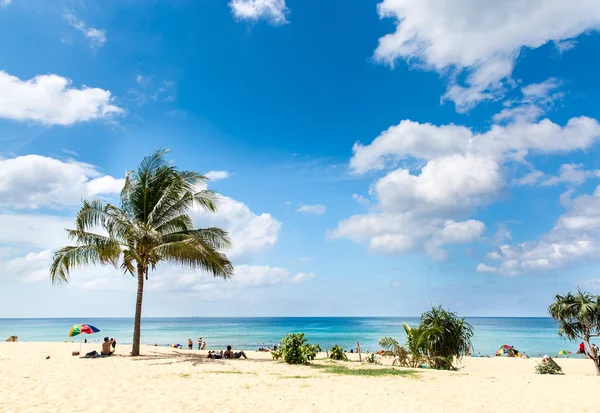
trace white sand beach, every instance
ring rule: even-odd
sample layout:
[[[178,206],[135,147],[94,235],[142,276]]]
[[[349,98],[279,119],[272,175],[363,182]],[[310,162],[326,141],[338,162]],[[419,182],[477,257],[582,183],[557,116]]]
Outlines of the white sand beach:
[[[454,372],[420,370],[410,376],[365,377],[353,375],[332,374],[313,367],[288,365],[272,361],[269,353],[247,352],[249,360],[213,360],[206,358],[207,352],[143,346],[143,356],[136,358],[128,357],[129,346],[117,346],[117,356],[98,359],[83,359],[72,356],[70,352],[79,350],[79,344],[63,343],[0,343],[0,412],[167,412],[360,412],[567,412],[598,412],[598,401],[592,396],[600,384],[591,361],[579,359],[555,359],[564,370],[565,376],[542,376],[534,374],[535,359],[480,358],[464,358],[461,370]],[[356,362],[338,363],[351,368],[378,368]],[[83,352],[99,350],[98,344],[83,344]],[[319,359],[315,364],[325,363]]]

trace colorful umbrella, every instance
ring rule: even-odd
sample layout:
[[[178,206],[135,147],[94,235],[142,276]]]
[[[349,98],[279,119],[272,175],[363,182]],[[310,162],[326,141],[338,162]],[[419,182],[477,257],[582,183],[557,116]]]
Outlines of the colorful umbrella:
[[[567,350],[560,350],[558,354],[559,355],[565,355],[572,354],[572,352]]]
[[[504,345],[499,346],[499,349],[505,349],[507,350],[511,348],[513,346],[507,345],[506,344]]]
[[[76,336],[80,334],[91,334],[99,332],[100,330],[93,326],[86,324],[79,324],[75,325],[71,328],[68,337],[72,337]]]

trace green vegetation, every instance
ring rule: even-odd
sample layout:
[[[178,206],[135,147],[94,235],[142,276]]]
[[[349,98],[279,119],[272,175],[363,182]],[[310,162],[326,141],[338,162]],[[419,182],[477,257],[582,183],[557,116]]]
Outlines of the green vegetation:
[[[275,360],[283,359],[287,364],[306,364],[310,361],[314,360],[318,352],[322,351],[320,346],[307,343],[307,339],[305,338],[304,333],[289,333],[282,339],[279,348],[271,352],[272,358]]]
[[[561,368],[552,358],[546,359],[548,360],[543,360],[535,366],[535,370],[536,374],[562,375],[563,373]]]
[[[212,191],[199,190],[207,179],[196,172],[180,171],[165,159],[166,150],[159,150],[144,158],[136,171],[128,171],[120,197],[120,207],[99,200],[83,201],[83,205],[76,217],[74,230],[68,230],[69,237],[76,245],[62,248],[55,252],[50,271],[52,283],[68,282],[72,270],[79,267],[97,265],[112,265],[137,278],[137,294],[134,326],[132,356],[140,355],[140,335],[144,281],[148,279],[150,269],[154,270],[163,261],[197,270],[204,270],[216,277],[228,279],[233,275],[233,266],[226,256],[220,251],[230,245],[228,234],[220,228],[194,229],[189,212],[195,205],[211,213],[217,210],[216,197]]]
[[[402,346],[394,339],[390,337],[383,337],[379,343],[382,348],[387,350],[386,354],[394,357],[393,365],[416,368],[426,366],[432,368],[449,370],[453,368],[452,362],[455,357],[460,358],[470,348],[473,335],[473,327],[463,318],[459,318],[455,313],[445,310],[440,306],[423,313],[421,317],[421,324],[417,327],[412,327],[405,323],[403,325],[407,337],[406,348]]]
[[[317,364],[311,366],[320,370],[324,373],[344,375],[365,376],[370,377],[393,376],[415,377],[418,373],[416,371],[408,370],[402,370],[390,368],[351,368],[339,365],[323,365]]]
[[[592,346],[590,342],[591,337],[596,337],[600,336],[600,297],[583,291],[579,290],[574,294],[570,292],[565,295],[561,295],[557,294],[553,303],[549,306],[548,311],[551,317],[557,322],[559,329],[559,335],[566,337],[571,341],[580,340],[584,341],[587,356],[593,361],[598,375],[600,375],[600,362],[597,349]]]
[[[437,307],[433,306],[431,310],[423,313],[421,317],[421,324],[429,333],[427,346],[426,350],[429,355],[432,368],[449,370],[452,369],[452,362],[454,358],[461,358],[472,346],[472,340],[474,335],[473,328],[464,318],[459,318],[456,313],[444,309],[440,306]]]
[[[370,355],[365,358],[365,362],[368,364],[379,365],[381,364],[381,358],[377,355],[374,353],[370,353]]]
[[[336,345],[334,345],[329,351],[329,359],[333,360],[342,361],[348,361],[348,358],[344,351],[340,346]]]

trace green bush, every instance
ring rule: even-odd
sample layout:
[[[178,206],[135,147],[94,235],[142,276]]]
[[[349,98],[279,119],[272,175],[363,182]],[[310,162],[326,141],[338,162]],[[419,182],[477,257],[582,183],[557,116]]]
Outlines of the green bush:
[[[364,359],[367,364],[373,364],[377,365],[381,364],[381,360],[379,356],[374,353],[372,353]]]
[[[563,373],[561,368],[552,358],[548,358],[550,359],[544,360],[536,365],[535,370],[536,374],[562,375]]]
[[[322,351],[320,346],[307,343],[307,339],[304,337],[304,333],[288,333],[281,341],[280,345],[277,350],[272,351],[271,354],[274,360],[282,359],[289,364],[305,364],[312,360],[314,360],[318,352]]]
[[[346,361],[348,360],[348,358],[344,351],[340,346],[336,345],[334,345],[329,351],[329,358],[333,360]]]

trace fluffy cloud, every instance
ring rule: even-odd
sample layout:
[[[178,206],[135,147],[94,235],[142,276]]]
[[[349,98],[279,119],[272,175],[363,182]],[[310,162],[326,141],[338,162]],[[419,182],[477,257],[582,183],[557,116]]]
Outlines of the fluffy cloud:
[[[310,205],[304,204],[297,209],[297,213],[298,212],[306,214],[322,215],[326,213],[327,209],[325,205],[318,204],[314,205]]]
[[[502,171],[508,163],[517,162],[529,166],[527,155],[531,153],[567,153],[574,150],[590,148],[600,137],[600,125],[595,119],[582,117],[570,119],[564,127],[546,119],[536,122],[515,121],[504,125],[492,125],[487,131],[475,132],[469,128],[455,124],[437,126],[405,120],[385,131],[368,145],[354,144],[350,167],[352,173],[359,174],[396,167],[371,185],[370,194],[374,199],[370,212],[340,221],[336,229],[328,232],[330,238],[347,238],[359,243],[368,242],[369,249],[389,254],[397,254],[409,251],[424,251],[436,259],[446,258],[446,245],[472,242],[485,233],[484,222],[468,219],[470,214],[494,201],[504,189],[506,184]],[[516,180],[522,184],[535,184],[543,181],[548,185],[564,182],[574,183],[595,175],[595,171],[583,171],[576,165],[562,167],[559,177],[544,179],[546,175],[537,171]],[[539,84],[524,89],[523,94],[539,104],[550,98],[551,84]]]
[[[495,266],[482,263],[477,267],[478,272],[496,273],[506,275],[517,275],[523,272],[556,269],[564,266],[569,263],[585,259],[595,259],[600,252],[600,187],[598,187],[593,194],[580,196],[571,201],[566,212],[558,219],[553,228],[536,242],[528,242],[516,245],[503,245],[486,256],[487,259],[495,261]]]
[[[72,161],[63,161],[53,158],[36,155],[28,155],[19,157],[6,159],[0,159],[0,206],[12,208],[28,208],[32,209],[47,206],[55,207],[79,203],[81,199],[92,196],[119,193],[124,183],[124,179],[117,179],[110,176],[101,176],[93,166]]]
[[[7,6],[11,4],[12,2],[12,0],[1,0],[0,2],[0,6]]]
[[[210,213],[200,209],[196,209],[191,213],[195,226],[199,227],[218,226],[228,231],[232,239],[233,247],[226,252],[228,256],[238,261],[264,251],[276,244],[282,224],[269,214],[265,213],[258,215],[251,211],[249,207],[243,203],[225,196],[218,196],[218,213]]]
[[[335,230],[329,232],[329,236],[333,238],[345,237],[357,242],[369,241],[369,249],[393,255],[411,250],[423,250],[436,259],[442,259],[446,256],[442,246],[463,242],[469,242],[481,236],[485,230],[485,224],[475,220],[455,221],[466,216],[479,206],[485,205],[495,198],[503,183],[498,164],[491,159],[472,156],[454,155],[430,161],[421,171],[419,175],[414,175],[407,169],[398,169],[387,174],[372,185],[371,192],[378,202],[376,210],[366,214],[354,216],[340,222]]]
[[[204,174],[204,176],[210,180],[215,181],[226,179],[230,177],[230,173],[227,171],[210,171]]]
[[[572,0],[567,8],[562,0],[539,0],[523,1],[519,0],[497,1],[463,0],[451,2],[444,0],[384,0],[377,6],[380,18],[393,18],[396,23],[395,31],[382,37],[374,54],[376,60],[392,65],[399,59],[418,67],[449,75],[450,83],[444,98],[454,101],[458,110],[465,110],[486,99],[493,99],[499,96],[512,74],[515,63],[523,47],[535,49],[550,41],[561,42],[578,36],[587,30],[597,30],[600,26],[600,10],[595,2],[587,0]],[[457,81],[458,76],[465,72],[467,76],[464,85]]]
[[[32,79],[24,81],[0,70],[0,118],[22,121],[34,121],[49,125],[71,125],[75,123],[99,119],[107,119],[115,115],[122,114],[124,110],[112,104],[113,99],[110,91],[97,88],[89,88],[85,86],[79,89],[71,87],[71,80],[54,74],[37,76]]]
[[[70,13],[65,14],[65,18],[71,26],[81,32],[84,36],[89,42],[91,47],[95,49],[102,46],[106,40],[106,35],[105,30],[92,27],[88,27],[85,22],[77,18],[73,12],[68,12]]]
[[[263,19],[268,21],[275,25],[279,25],[287,23],[286,15],[289,13],[289,9],[286,7],[285,0],[232,0],[229,5],[235,18],[242,20],[259,21],[257,20]]]
[[[351,170],[356,173],[365,173],[372,170],[380,170],[399,160],[411,158],[429,160],[452,154],[474,153],[499,158],[514,153],[524,156],[531,151],[548,154],[590,148],[600,137],[600,125],[597,120],[587,117],[571,118],[564,127],[545,119],[536,123],[516,123],[505,126],[493,125],[487,132],[475,133],[467,127],[452,124],[439,126],[428,123],[423,124],[408,120],[404,120],[383,132],[369,145],[355,143],[350,164]]]
[[[52,258],[52,250],[44,250],[38,253],[30,253],[23,257],[17,258],[9,261],[6,265],[5,271],[25,282],[37,282],[49,279],[49,268]]]

